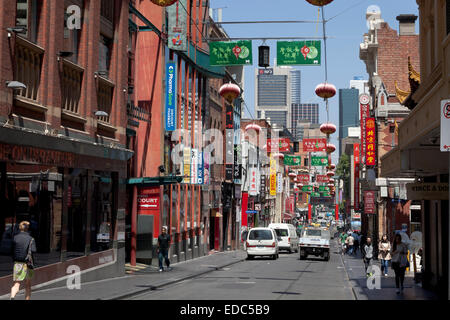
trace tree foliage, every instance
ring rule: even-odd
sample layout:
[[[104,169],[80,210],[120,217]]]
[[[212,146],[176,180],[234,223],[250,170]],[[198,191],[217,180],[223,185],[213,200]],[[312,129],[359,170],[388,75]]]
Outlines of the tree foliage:
[[[338,164],[336,168],[336,176],[338,177],[344,181],[344,193],[347,199],[349,194],[349,189],[350,169],[350,159],[349,155],[345,154],[342,154],[339,160]]]

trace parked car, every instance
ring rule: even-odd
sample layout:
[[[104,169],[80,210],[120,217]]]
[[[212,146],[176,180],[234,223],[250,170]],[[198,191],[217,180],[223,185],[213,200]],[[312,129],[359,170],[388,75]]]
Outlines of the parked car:
[[[279,256],[278,238],[274,230],[270,228],[265,228],[267,227],[251,228],[247,237],[246,245],[247,257],[248,260],[252,259],[256,256],[270,256],[275,261]]]
[[[271,223],[268,227],[275,230],[277,237],[282,237],[278,244],[279,250],[286,250],[292,253],[293,251],[298,252],[298,246],[299,238],[296,231],[295,227],[291,224],[283,223]]]

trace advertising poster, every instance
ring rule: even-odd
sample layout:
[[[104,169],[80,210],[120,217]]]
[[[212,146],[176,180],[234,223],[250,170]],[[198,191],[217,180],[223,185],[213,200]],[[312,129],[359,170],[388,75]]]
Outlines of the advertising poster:
[[[249,40],[243,40],[241,41],[213,41],[209,43],[210,49],[210,66],[222,66],[245,65],[252,65],[252,42]]]
[[[172,62],[166,63],[166,84],[165,93],[166,97],[165,112],[165,127],[166,131],[174,131],[176,128],[176,94],[177,90],[176,75],[176,64]]]
[[[319,152],[326,151],[326,147],[327,141],[324,137],[323,139],[303,139],[303,151],[306,152]]]
[[[168,45],[169,49],[187,52],[187,11],[183,8],[187,8],[187,0],[179,0],[174,4],[167,7],[168,25]]]

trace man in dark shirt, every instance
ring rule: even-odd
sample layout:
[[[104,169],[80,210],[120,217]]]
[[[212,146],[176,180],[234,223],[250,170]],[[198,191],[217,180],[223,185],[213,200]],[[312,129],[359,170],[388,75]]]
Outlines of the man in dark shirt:
[[[159,235],[158,240],[158,247],[159,267],[159,271],[162,272],[163,270],[163,257],[164,259],[168,270],[171,270],[170,266],[170,262],[168,257],[168,253],[170,245],[170,236],[167,232],[167,227],[164,226],[162,229],[162,233]]]
[[[25,281],[25,297],[28,301],[31,297],[31,280],[33,276],[33,270],[28,264],[27,260],[28,256],[29,248],[31,249],[31,259],[33,253],[36,252],[36,247],[34,239],[28,234],[28,231],[30,224],[28,221],[22,221],[19,225],[20,233],[14,236],[13,247],[13,251],[12,253],[14,262],[13,277],[14,284],[11,290],[11,299],[14,299],[16,295],[19,291],[21,282]]]

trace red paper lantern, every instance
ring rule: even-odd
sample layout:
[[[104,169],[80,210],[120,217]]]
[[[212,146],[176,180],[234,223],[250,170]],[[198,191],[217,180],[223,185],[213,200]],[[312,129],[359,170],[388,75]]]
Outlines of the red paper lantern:
[[[332,171],[328,171],[326,175],[330,178],[336,174]]]
[[[336,93],[336,88],[334,85],[327,83],[322,83],[318,85],[317,85],[315,89],[315,91],[316,95],[324,99],[327,99],[333,97]]]
[[[175,3],[175,2],[179,0],[151,0],[151,2],[157,5],[162,7],[166,7],[171,5]]]
[[[291,172],[287,175],[291,178],[295,178],[297,175],[295,173]]]
[[[329,123],[325,123],[320,126],[320,131],[325,134],[329,135],[332,134],[336,132],[336,126],[333,124]]]
[[[222,85],[218,93],[230,103],[239,96],[241,92],[239,86],[236,85],[230,82],[230,83]]]
[[[330,143],[328,145],[327,143],[326,150],[328,154],[329,152],[329,154],[334,152],[336,149],[335,145]]]
[[[245,127],[245,131],[254,130],[258,132],[260,132],[262,130],[261,126],[260,126],[256,124],[250,124]]]
[[[327,5],[333,1],[334,0],[305,0],[309,3],[316,6],[322,6]]]
[[[284,158],[284,154],[279,153],[275,153],[274,155],[273,153],[273,158]]]
[[[335,164],[331,164],[326,168],[333,170],[337,167],[336,166]]]

